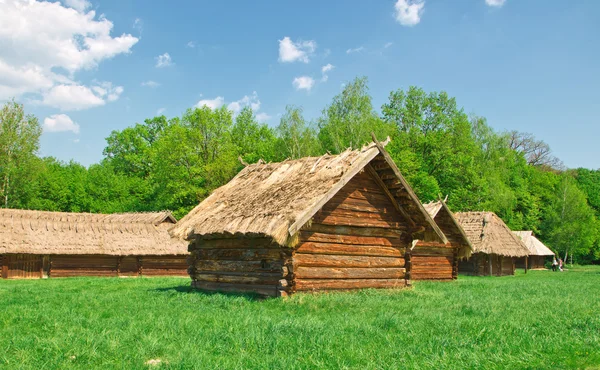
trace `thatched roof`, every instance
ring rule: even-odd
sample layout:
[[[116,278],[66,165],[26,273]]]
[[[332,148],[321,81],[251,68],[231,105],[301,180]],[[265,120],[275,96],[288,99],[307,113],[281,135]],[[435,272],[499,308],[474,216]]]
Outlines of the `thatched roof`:
[[[538,239],[534,236],[532,231],[514,231],[515,234],[520,237],[529,251],[529,256],[554,256],[555,254],[546,246]]]
[[[473,245],[460,224],[457,220],[452,212],[443,200],[435,201],[423,205],[424,208],[438,225],[449,241],[453,244],[461,246],[458,253],[459,258],[469,258],[473,250]]]
[[[187,254],[187,246],[185,242],[170,237],[168,230],[176,221],[170,212],[109,214],[71,213],[4,209],[0,209],[0,254],[12,253],[37,254],[95,254],[118,255],[172,255]]]
[[[247,166],[227,184],[217,189],[179,222],[171,231],[174,236],[181,238],[207,237],[214,234],[251,235],[258,235],[270,237],[280,245],[294,246],[297,241],[297,232],[308,223],[318,210],[358,173],[377,157],[378,163],[387,167],[398,187],[394,192],[403,203],[401,211],[406,213],[414,224],[413,230],[420,232],[428,238],[445,241],[443,234],[424,209],[414,193],[384,149],[384,144],[375,142],[358,150],[347,150],[338,155],[327,154],[320,157],[309,157],[277,163],[260,163]]]
[[[473,247],[473,253],[495,254],[504,256],[515,257],[521,257],[526,256],[530,253],[527,248],[520,238],[515,235],[495,213],[491,212],[463,212],[454,214],[457,220],[463,228]]]

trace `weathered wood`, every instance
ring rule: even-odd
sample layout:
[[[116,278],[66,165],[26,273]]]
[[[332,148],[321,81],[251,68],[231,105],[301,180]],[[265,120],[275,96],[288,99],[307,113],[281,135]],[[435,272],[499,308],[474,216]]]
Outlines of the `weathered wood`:
[[[269,285],[280,286],[281,274],[276,275],[278,276],[255,274],[233,275],[225,273],[212,274],[204,273],[198,273],[193,276],[193,279],[198,281],[215,282],[229,283],[240,284],[248,284]]]
[[[190,244],[190,250],[203,249],[205,248],[210,249],[222,249],[226,248],[237,249],[260,248],[273,248],[277,249],[282,248],[270,238],[237,238],[206,239],[199,239]]]
[[[332,225],[326,225],[317,223],[313,223],[307,230],[314,232],[324,233],[337,235],[360,236],[399,238],[403,235],[403,231],[398,229],[391,228],[371,227],[336,226]]]
[[[220,283],[216,283],[200,281],[192,281],[192,287],[201,290],[215,292],[223,292],[246,293],[253,293],[261,295],[277,297],[281,295],[280,288],[274,285],[240,284]]]
[[[271,260],[284,258],[286,254],[291,254],[291,250],[287,249],[285,250],[280,248],[278,249],[200,249],[194,252],[198,259],[217,260],[237,260],[244,261],[268,259]]]
[[[398,236],[392,237],[364,236],[345,235],[316,232],[309,230],[304,230],[299,233],[300,240],[303,242],[308,242],[331,243],[340,244],[361,245],[384,246],[392,246],[405,248],[406,244]]]
[[[362,268],[385,267],[404,267],[404,258],[386,257],[361,256],[335,255],[308,254],[296,253],[293,258],[295,268],[301,267],[343,267],[348,268],[353,267]]]
[[[323,243],[305,242],[298,245],[296,251],[298,253],[304,253],[330,255],[345,255],[368,256],[395,257],[402,257],[404,254],[404,248],[399,248],[371,245],[353,245],[330,243]]]
[[[212,271],[235,272],[277,272],[284,273],[283,261],[279,260],[273,261],[244,261],[212,260],[197,260],[193,266],[199,271]]]
[[[326,225],[339,226],[356,226],[365,227],[382,228],[405,229],[406,227],[403,223],[395,221],[373,219],[367,218],[362,218],[357,215],[353,216],[347,215],[348,216],[328,215],[324,215],[315,217],[314,222]]]
[[[321,267],[307,267],[299,266],[294,268],[296,279],[356,279],[363,278],[386,279],[397,279],[404,278],[405,272],[405,268],[343,268]]]
[[[297,279],[295,282],[295,287],[297,291],[317,290],[340,289],[353,289],[376,288],[402,288],[406,286],[406,283],[404,279],[346,279],[342,280],[328,279]]]

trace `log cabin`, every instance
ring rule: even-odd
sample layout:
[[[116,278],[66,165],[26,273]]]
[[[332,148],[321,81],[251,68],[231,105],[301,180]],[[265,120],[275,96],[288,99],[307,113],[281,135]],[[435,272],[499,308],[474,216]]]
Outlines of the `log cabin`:
[[[522,240],[529,251],[529,256],[517,259],[516,264],[516,268],[533,269],[546,269],[545,265],[546,259],[556,255],[550,249],[534,236],[532,230],[527,231],[515,231],[514,233]]]
[[[481,276],[495,276],[514,275],[516,258],[526,257],[529,251],[520,238],[516,236],[496,214],[492,212],[460,212],[455,214],[457,220],[463,228],[473,247],[473,252],[470,258],[463,261],[459,261],[459,272],[462,273]]]
[[[411,276],[413,280],[449,280],[456,279],[458,275],[458,263],[460,259],[468,259],[471,255],[473,247],[465,232],[456,219],[451,211],[443,200],[432,202],[423,205],[425,209],[447,238],[448,243],[444,244],[437,242],[430,242],[418,241],[412,249],[411,254],[412,267]]]
[[[0,262],[2,278],[33,278],[87,276],[187,276],[187,243],[170,237],[168,230],[177,222],[170,212],[135,213],[113,214],[109,215],[101,214],[55,212],[6,209],[0,209]]]
[[[384,148],[388,141],[381,143],[375,141],[359,150],[347,150],[338,155],[327,155],[285,161],[280,163],[259,163],[247,166],[227,184],[217,189],[178,223],[171,231],[174,236],[188,240],[191,254],[189,271],[193,287],[207,291],[249,292],[267,296],[285,296],[294,292],[370,288],[401,288],[411,284],[410,246],[414,239],[447,243],[446,238],[426,211]]]

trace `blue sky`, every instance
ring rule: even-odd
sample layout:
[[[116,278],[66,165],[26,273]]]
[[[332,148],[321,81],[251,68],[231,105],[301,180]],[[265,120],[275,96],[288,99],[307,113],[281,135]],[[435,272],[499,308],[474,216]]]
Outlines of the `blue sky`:
[[[160,113],[172,118],[202,101],[212,104],[222,103],[234,108],[252,103],[261,119],[274,127],[287,104],[301,105],[308,119],[315,119],[344,83],[358,76],[367,76],[376,110],[385,102],[390,91],[415,85],[430,91],[447,91],[466,112],[484,116],[495,129],[527,131],[550,144],[555,154],[570,167],[600,168],[600,25],[600,1],[590,0],[569,1],[533,0],[318,1],[287,2],[281,1],[105,1],[65,0],[61,3],[8,0],[0,1],[0,101],[15,97],[46,126],[41,141],[41,154],[88,165],[100,161],[106,138],[112,130],[119,130]],[[326,80],[322,71],[329,64]]]

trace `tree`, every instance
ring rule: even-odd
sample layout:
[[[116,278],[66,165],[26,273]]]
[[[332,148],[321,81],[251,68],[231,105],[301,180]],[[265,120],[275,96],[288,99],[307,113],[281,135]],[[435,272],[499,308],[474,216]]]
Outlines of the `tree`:
[[[323,148],[334,153],[339,153],[348,148],[358,149],[371,141],[371,132],[375,133],[377,137],[384,139],[393,132],[392,126],[385,123],[379,118],[372,105],[371,97],[368,92],[368,81],[366,77],[357,77],[345,86],[342,92],[334,97],[332,103],[323,110],[319,123],[319,132],[318,136]]]
[[[301,158],[306,156],[317,155],[320,153],[320,147],[315,130],[308,125],[303,116],[302,107],[287,105],[285,114],[280,118],[280,123],[276,129],[277,137],[277,147],[280,155],[279,160],[283,160],[287,158],[294,159]]]
[[[509,144],[510,148],[523,155],[530,165],[544,167],[551,169],[560,169],[564,167],[561,161],[557,158],[553,156],[549,145],[543,141],[535,139],[534,135],[527,133],[523,133],[516,131],[512,131],[508,133],[509,139]]]
[[[39,123],[36,117],[32,115],[26,115],[22,104],[19,104],[14,101],[10,101],[4,105],[0,111],[0,196],[2,196],[2,206],[7,208],[17,202],[11,202],[11,196],[19,186],[28,182],[34,176],[35,171],[31,166],[35,164],[36,154],[39,148],[39,139],[42,131]]]
[[[275,159],[275,151],[276,139],[275,134],[272,129],[265,124],[258,123],[254,114],[250,107],[244,107],[235,119],[235,123],[231,131],[232,143],[237,146],[239,155],[245,162],[254,163],[261,159],[268,162]]]

